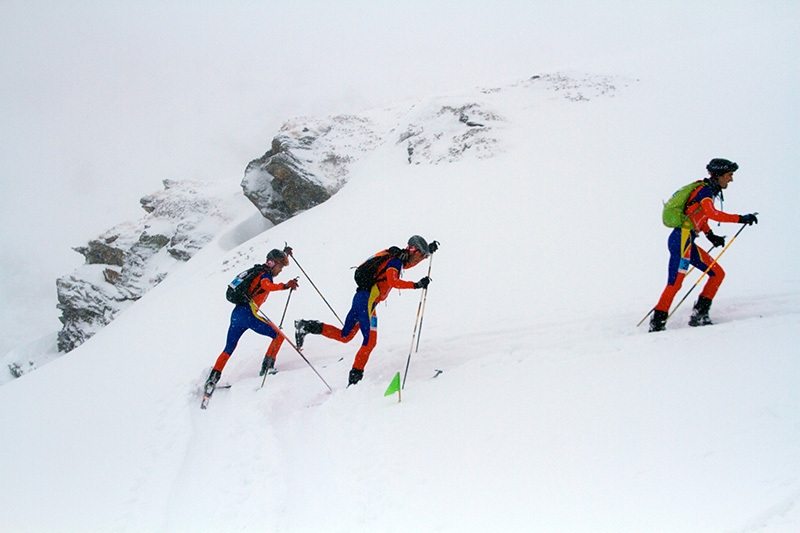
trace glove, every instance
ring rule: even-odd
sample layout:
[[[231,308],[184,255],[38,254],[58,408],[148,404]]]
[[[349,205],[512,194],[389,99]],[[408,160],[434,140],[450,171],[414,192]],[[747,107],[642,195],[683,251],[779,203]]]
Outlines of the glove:
[[[739,223],[743,224],[747,224],[749,226],[755,223],[755,224],[759,223],[755,213],[752,214],[742,215],[739,216]]]
[[[715,235],[712,231],[708,231],[706,234],[707,239],[711,242],[714,247],[725,247],[725,236],[719,236]]]
[[[297,279],[291,279],[284,283],[284,289],[298,290],[298,283]]]
[[[417,289],[424,288],[422,289],[427,288],[430,282],[430,278],[426,276],[422,278],[418,281],[414,283],[414,288]]]
[[[429,252],[432,254],[438,250],[439,242],[434,240],[428,245]]]
[[[283,250],[283,251],[287,256],[291,256],[292,254],[293,249],[289,246],[287,244]]]

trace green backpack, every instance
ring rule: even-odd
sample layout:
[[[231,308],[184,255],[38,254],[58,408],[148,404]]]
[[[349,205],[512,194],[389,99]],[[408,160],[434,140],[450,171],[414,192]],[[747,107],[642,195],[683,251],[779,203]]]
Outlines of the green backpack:
[[[687,202],[694,192],[705,183],[701,180],[686,185],[675,192],[669,200],[664,203],[662,214],[662,221],[665,226],[671,228],[677,228],[686,225],[689,229],[694,229],[692,223],[685,214],[685,210]]]

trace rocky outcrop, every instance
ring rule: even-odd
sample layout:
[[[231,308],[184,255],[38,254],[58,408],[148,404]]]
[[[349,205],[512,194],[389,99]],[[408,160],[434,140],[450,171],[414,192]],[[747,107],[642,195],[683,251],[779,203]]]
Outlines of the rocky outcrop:
[[[248,164],[241,184],[244,194],[268,220],[277,224],[325,201],[342,187],[346,181],[349,166],[364,152],[370,151],[381,142],[381,137],[376,133],[375,126],[369,119],[350,115],[344,115],[321,119],[301,118],[285,123],[278,134],[272,141],[271,148],[261,157]]]
[[[331,193],[318,183],[315,179],[304,167],[302,162],[291,152],[298,149],[290,138],[284,136],[273,139],[272,148],[260,158],[251,162],[247,167],[242,185],[245,196],[256,206],[263,216],[275,224],[282,222],[298,213],[311,208],[327,200]]]
[[[367,112],[363,116],[343,115],[321,119],[301,118],[285,123],[265,154],[247,165],[241,185],[245,195],[267,220],[277,224],[325,201],[342,187],[347,179],[350,167],[365,154],[388,142],[394,142],[400,156],[410,164],[435,164],[456,162],[466,157],[481,159],[490,158],[502,151],[496,132],[509,120],[491,108],[491,94],[516,92],[514,98],[529,98],[537,92],[548,98],[582,102],[602,96],[611,96],[628,81],[616,77],[563,73],[534,75],[506,87],[480,89],[470,96],[433,98],[422,102]]]
[[[165,180],[163,190],[139,200],[147,215],[137,222],[127,222],[116,226],[75,250],[84,256],[85,264],[70,275],[59,278],[56,283],[61,322],[63,326],[58,335],[58,350],[67,353],[81,344],[110,322],[122,311],[163,280],[174,266],[189,259],[233,219],[234,213],[223,211],[231,203],[220,201],[222,197],[231,195],[230,186],[212,183]]]
[[[493,157],[499,150],[499,144],[494,133],[496,127],[505,121],[500,115],[477,102],[459,102],[448,99],[444,101],[438,100],[426,106],[409,110],[399,128],[400,133],[396,141],[397,146],[405,147],[408,164],[429,164],[450,163],[458,161],[470,154],[479,159]]]

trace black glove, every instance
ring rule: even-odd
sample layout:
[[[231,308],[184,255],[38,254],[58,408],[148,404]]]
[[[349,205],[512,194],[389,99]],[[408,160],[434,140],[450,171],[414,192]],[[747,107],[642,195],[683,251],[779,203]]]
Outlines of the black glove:
[[[438,250],[439,242],[434,240],[428,245],[429,252],[432,254]]]
[[[422,289],[427,288],[430,282],[430,278],[426,276],[422,278],[418,281],[414,283],[414,288],[417,289],[424,288]]]
[[[293,249],[289,246],[287,244],[283,250],[283,251],[287,256],[291,256],[292,254]]]
[[[715,235],[712,231],[708,231],[706,234],[707,239],[711,242],[714,247],[725,247],[725,236],[719,236]]]
[[[751,225],[755,223],[755,224],[759,223],[755,213],[752,214],[742,215],[739,216],[739,223],[744,224]]]

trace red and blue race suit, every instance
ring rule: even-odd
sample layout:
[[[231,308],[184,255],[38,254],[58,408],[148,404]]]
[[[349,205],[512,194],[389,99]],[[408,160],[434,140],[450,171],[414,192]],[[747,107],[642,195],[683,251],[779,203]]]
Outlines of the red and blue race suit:
[[[695,241],[698,231],[706,232],[710,231],[709,220],[734,223],[739,222],[739,215],[726,213],[715,208],[714,203],[714,190],[705,182],[697,188],[690,196],[684,212],[688,217],[694,229],[685,226],[673,229],[668,239],[668,248],[670,253],[667,285],[655,307],[657,311],[668,312],[674,298],[681,287],[690,264],[704,273],[714,261],[708,253],[697,245]],[[709,299],[713,299],[726,274],[718,263],[714,263],[708,272],[709,277],[700,295]]]
[[[411,289],[416,288],[414,282],[399,279],[403,268],[402,260],[392,256],[378,270],[385,273],[369,290],[358,289],[353,298],[351,308],[348,313],[341,329],[329,324],[323,324],[321,334],[326,337],[340,342],[347,343],[353,339],[358,330],[362,335],[362,344],[357,353],[352,368],[363,370],[373,349],[377,343],[377,321],[376,308],[377,304],[385,300],[392,289]]]
[[[214,369],[221,372],[237,345],[241,337],[247,330],[251,330],[261,335],[267,336],[273,339],[266,352],[266,356],[275,359],[284,337],[278,334],[257,312],[258,308],[262,305],[270,292],[288,289],[287,285],[283,283],[274,283],[272,273],[268,271],[253,280],[248,293],[252,297],[249,304],[235,306],[232,312],[225,347],[214,365]]]

